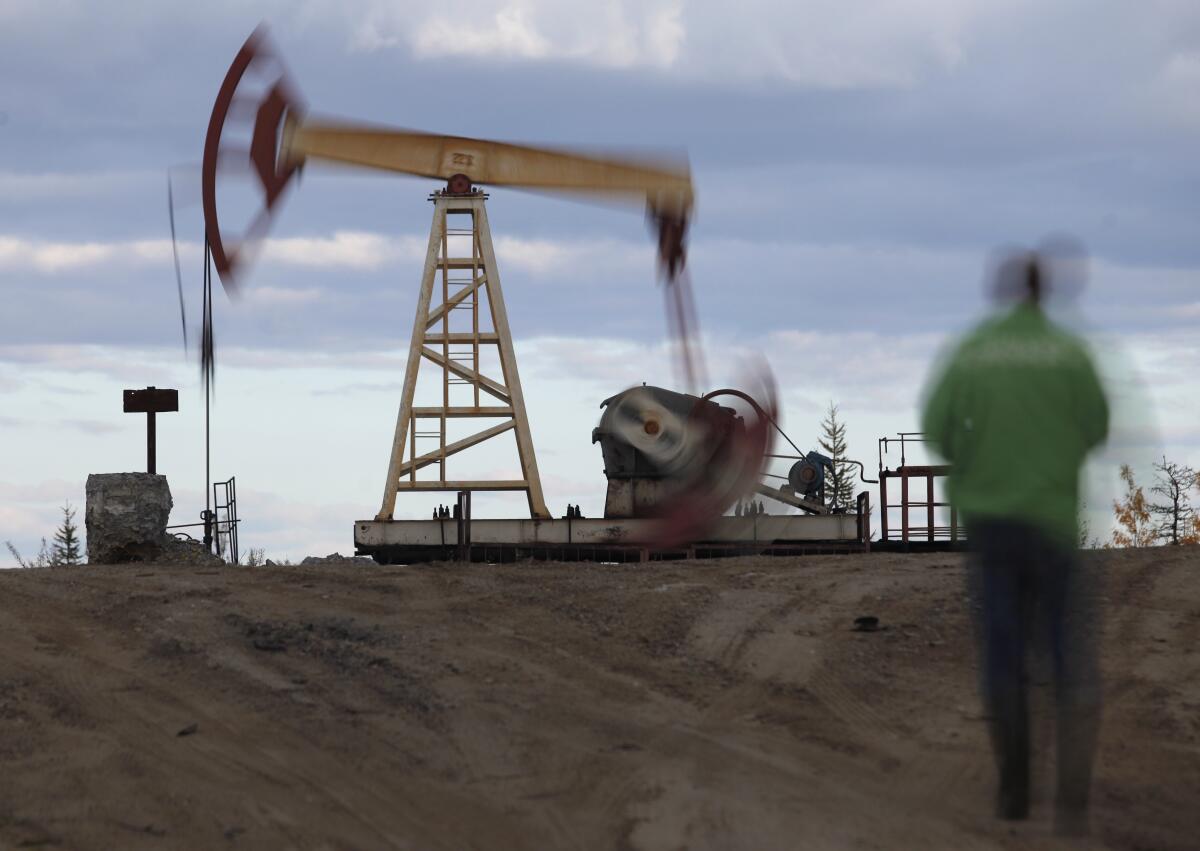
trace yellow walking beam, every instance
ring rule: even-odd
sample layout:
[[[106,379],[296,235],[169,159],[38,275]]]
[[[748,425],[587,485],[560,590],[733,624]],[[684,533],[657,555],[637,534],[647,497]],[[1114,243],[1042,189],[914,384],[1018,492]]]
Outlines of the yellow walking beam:
[[[695,200],[687,163],[669,163],[623,157],[594,157],[577,152],[405,130],[370,128],[362,125],[327,123],[305,119],[291,122],[285,130],[282,154],[287,165],[299,165],[308,158],[446,180],[461,174],[480,184],[630,198],[644,198],[655,213],[677,216],[687,214]]]

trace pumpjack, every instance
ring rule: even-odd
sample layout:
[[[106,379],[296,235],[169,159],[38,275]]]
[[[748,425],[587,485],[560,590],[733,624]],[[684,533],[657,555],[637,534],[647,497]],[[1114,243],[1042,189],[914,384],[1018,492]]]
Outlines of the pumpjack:
[[[260,27],[242,46],[221,83],[208,125],[202,167],[202,201],[211,257],[226,293],[235,297],[244,279],[252,244],[266,235],[282,201],[307,162],[320,161],[442,181],[429,197],[434,209],[380,507],[373,520],[354,523],[357,550],[378,555],[445,540],[445,533],[403,524],[438,524],[450,520],[395,520],[397,495],[416,492],[518,491],[527,495],[529,521],[499,521],[532,526],[511,534],[529,539],[560,536],[546,505],[488,219],[485,187],[520,187],[581,197],[623,199],[643,204],[656,238],[658,267],[666,288],[668,321],[688,393],[638,386],[610,399],[593,439],[600,442],[609,484],[603,539],[660,548],[686,546],[712,532],[729,507],[756,490],[817,515],[825,513],[811,484],[824,473],[820,462],[796,456],[799,479],[777,489],[760,481],[779,426],[775,385],[766,367],[756,373],[753,392],[732,388],[701,393],[702,361],[686,264],[686,239],[696,197],[687,160],[594,154],[316,118],[309,114],[283,62]],[[514,433],[521,476],[513,479],[463,479],[449,474],[453,455],[509,432]],[[243,174],[248,168],[263,203],[248,226],[239,234],[226,229],[219,213],[218,178],[231,169]],[[417,382],[423,365],[442,382],[439,404],[415,405]],[[459,440],[448,437],[447,422],[466,418],[492,422]],[[434,447],[418,452],[417,441],[433,439]],[[584,523],[573,509],[567,520]]]

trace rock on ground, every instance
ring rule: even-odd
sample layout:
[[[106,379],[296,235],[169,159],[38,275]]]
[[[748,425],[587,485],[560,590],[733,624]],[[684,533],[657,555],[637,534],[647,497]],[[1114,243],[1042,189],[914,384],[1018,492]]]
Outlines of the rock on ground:
[[[148,561],[157,559],[161,554],[166,536],[166,528],[173,503],[166,476],[146,473],[89,474],[86,485],[85,521],[87,536],[88,562],[94,564],[108,564],[132,561]]]
[[[221,557],[208,551],[201,542],[193,540],[184,540],[169,535],[164,538],[159,556],[156,560],[160,563],[190,565],[225,565],[225,560]]]
[[[372,566],[375,565],[375,561],[371,557],[365,556],[344,556],[337,552],[323,557],[310,556],[305,558],[299,563],[303,566],[322,565],[357,564]]]
[[[92,564],[114,564],[128,562],[153,562],[162,564],[211,565],[224,564],[223,559],[207,551],[202,544],[191,540],[181,540],[167,533],[166,528],[173,503],[166,476],[144,473],[91,474],[87,479],[85,520],[87,532],[88,561]]]

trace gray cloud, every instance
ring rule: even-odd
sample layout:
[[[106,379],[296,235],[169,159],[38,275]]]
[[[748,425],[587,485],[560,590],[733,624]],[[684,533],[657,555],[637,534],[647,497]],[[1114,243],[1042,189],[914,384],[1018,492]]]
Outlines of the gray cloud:
[[[986,245],[975,249],[880,240],[821,242],[744,237],[716,238],[699,233],[692,246],[690,266],[703,330],[751,339],[785,329],[899,332],[961,328],[984,307]],[[247,350],[299,350],[305,363],[369,348],[385,353],[407,345],[422,261],[402,247],[418,236],[360,232],[351,239],[286,237],[273,244],[306,247],[286,263],[267,254],[236,303],[217,294],[217,343],[220,362],[247,362]],[[133,377],[111,353],[111,346],[162,346],[169,363],[181,363],[178,308],[171,271],[138,261],[125,267],[100,259],[80,267],[71,264],[49,276],[2,271],[11,306],[0,318],[0,360],[50,362],[73,358],[80,370]],[[643,238],[523,239],[497,234],[501,276],[514,332],[521,337],[569,334],[660,340],[665,330],[661,288],[655,281],[650,245]],[[1192,327],[1199,274],[1189,265],[1116,264],[1097,259],[1081,306],[1094,323],[1113,331]],[[191,276],[188,296],[193,342],[198,339],[196,275]],[[109,346],[103,356],[61,346]],[[104,244],[92,244],[84,253],[104,254]],[[59,244],[59,263],[71,252]]]
[[[119,6],[102,12],[111,40],[92,39],[101,11],[66,5],[52,26],[36,3],[14,6],[0,40],[0,71],[25,70],[0,136],[9,164],[0,179],[0,239],[10,241],[0,283],[12,296],[0,326],[6,342],[176,343],[176,309],[166,238],[165,169],[197,159],[213,91],[234,50],[257,19],[266,15],[313,107],[374,120],[504,138],[609,144],[688,145],[700,191],[692,262],[703,317],[717,329],[749,333],[788,323],[857,323],[879,328],[901,313],[925,324],[962,322],[974,308],[981,260],[993,245],[1065,229],[1080,236],[1100,260],[1164,306],[1198,278],[1200,213],[1193,201],[1200,170],[1192,153],[1200,139],[1186,90],[1200,26],[1194,5],[1161,1],[1147,9],[1070,1],[1056,4],[884,3],[867,19],[850,21],[820,3],[758,4],[759,14],[732,17],[704,4],[625,6],[600,23],[533,2],[520,25],[563,50],[482,49],[476,58],[440,58],[416,44],[446,9],[387,4],[258,4],[252,13],[229,1],[205,9]],[[340,347],[366,339],[390,346],[408,318],[429,211],[427,182],[313,169],[281,213],[277,243],[308,264],[263,262],[255,271],[249,298],[236,306],[219,303],[219,345]],[[662,333],[641,215],[504,190],[491,201],[495,235],[527,249],[502,258],[506,291],[520,332]],[[176,171],[185,278],[196,314],[198,216],[193,168]],[[663,64],[643,37],[658,15],[676,16],[685,36],[675,58]],[[803,65],[835,47],[850,71],[841,81],[814,80]],[[473,20],[494,23],[501,6],[480,0]],[[1121,296],[1104,309],[1139,321]],[[363,52],[363,28],[370,26],[380,49]],[[459,92],[455,110],[444,109],[444,90]],[[595,37],[583,49],[569,47],[582,31]],[[372,234],[373,244],[353,243],[353,234]],[[96,263],[73,266],[89,250]],[[732,74],[726,62],[750,63]],[[739,50],[714,51],[734,39]]]

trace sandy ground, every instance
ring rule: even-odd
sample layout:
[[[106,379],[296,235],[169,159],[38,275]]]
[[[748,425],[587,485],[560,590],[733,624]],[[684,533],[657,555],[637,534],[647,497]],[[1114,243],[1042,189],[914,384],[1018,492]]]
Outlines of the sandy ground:
[[[992,770],[977,699],[961,559],[951,555],[872,555],[611,566],[561,565],[212,569],[145,566],[0,572],[0,848],[613,849],[1045,849],[1065,847],[1049,835],[1050,756],[1041,750],[1035,817],[1016,827],[992,820]],[[1107,602],[1104,656],[1107,701],[1089,847],[1156,851],[1200,847],[1200,550],[1093,556],[1088,562]],[[879,616],[880,632],[852,631],[855,616]],[[1043,743],[1051,730],[1044,710],[1035,727]]]

